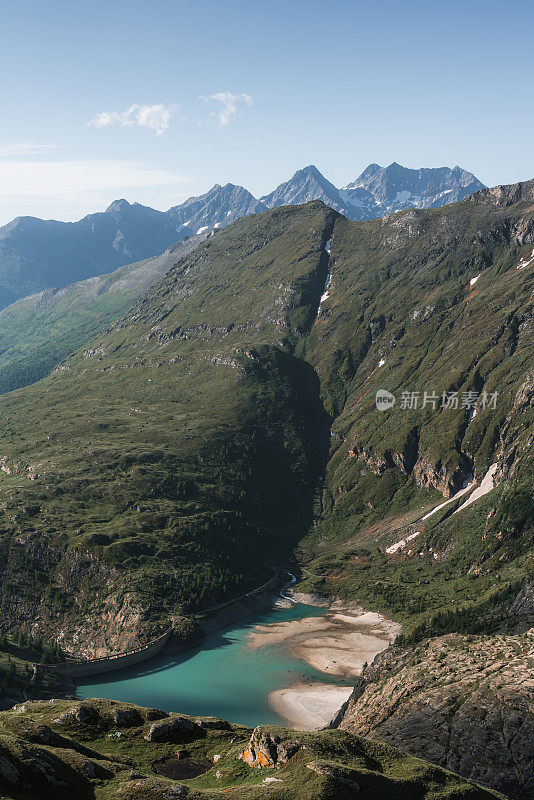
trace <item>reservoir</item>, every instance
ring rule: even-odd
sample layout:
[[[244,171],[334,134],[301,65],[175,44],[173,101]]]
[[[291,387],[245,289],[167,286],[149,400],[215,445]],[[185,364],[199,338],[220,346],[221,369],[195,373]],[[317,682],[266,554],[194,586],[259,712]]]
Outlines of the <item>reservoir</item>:
[[[249,645],[248,637],[255,627],[294,621],[309,617],[325,616],[325,609],[296,603],[292,608],[274,608],[264,612],[257,612],[231,627],[208,634],[199,647],[171,656],[157,656],[143,663],[114,672],[83,679],[77,686],[77,695],[83,699],[90,697],[101,697],[190,715],[215,716],[252,726],[262,723],[287,724],[270,706],[268,699],[270,693],[288,687],[296,682],[310,680],[333,684],[332,678],[294,655],[282,644],[272,644],[254,649]],[[346,680],[333,678],[342,686],[351,686]]]

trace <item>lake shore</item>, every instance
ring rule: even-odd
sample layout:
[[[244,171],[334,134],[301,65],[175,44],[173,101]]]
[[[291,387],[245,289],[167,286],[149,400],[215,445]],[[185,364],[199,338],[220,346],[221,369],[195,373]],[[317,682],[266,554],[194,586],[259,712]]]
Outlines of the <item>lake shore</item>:
[[[315,730],[323,728],[332,720],[342,705],[346,702],[353,691],[352,687],[341,686],[333,684],[325,684],[314,681],[298,681],[289,687],[271,692],[269,696],[269,704],[274,711],[286,720],[289,726],[298,730]]]
[[[364,664],[371,662],[376,655],[388,647],[401,630],[401,626],[378,613],[367,611],[356,603],[338,599],[328,602],[323,599],[288,591],[286,596],[299,603],[327,606],[328,610],[321,616],[265,625],[258,624],[248,636],[249,646],[254,649],[270,645],[276,645],[285,647],[296,657],[303,660],[319,671],[336,679],[350,682],[361,674]],[[270,693],[269,700],[271,707],[293,727],[298,729],[313,730],[327,725],[351,693],[351,687],[312,681],[298,681],[291,686]],[[283,598],[280,603],[286,603],[291,601]]]

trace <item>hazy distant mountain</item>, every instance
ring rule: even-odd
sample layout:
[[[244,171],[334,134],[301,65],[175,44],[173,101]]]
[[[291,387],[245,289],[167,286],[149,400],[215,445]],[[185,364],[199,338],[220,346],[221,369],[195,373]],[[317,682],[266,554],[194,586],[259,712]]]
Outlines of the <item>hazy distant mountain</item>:
[[[189,254],[211,234],[204,234],[184,238],[159,255],[141,262],[121,267],[113,272],[74,283],[60,289],[49,289],[20,299],[0,311],[0,394],[34,382],[44,376],[60,361],[102,330],[130,307],[134,301],[165,275],[167,271],[183,257]]]
[[[259,213],[266,210],[267,206],[257,199],[243,187],[229,183],[222,187],[217,184],[207,193],[198,197],[191,197],[182,204],[172,208],[166,213],[170,218],[178,223],[190,229],[192,233],[202,233],[204,229],[220,228],[225,226],[240,217],[255,213]]]
[[[395,162],[384,168],[376,164],[370,164],[358,178],[339,192],[347,203],[357,204],[363,190],[372,195],[375,203],[374,213],[375,217],[409,208],[429,208],[438,207],[461,200],[485,186],[473,174],[457,166],[452,169],[445,167],[438,168],[408,169]]]
[[[27,217],[19,217],[0,229],[0,285],[8,302],[46,288],[61,287],[76,281],[102,274],[121,266],[150,257],[162,252],[182,237],[191,233],[167,214],[136,203],[132,204],[123,199],[112,203],[105,212],[88,215],[81,220],[73,223]]]
[[[315,166],[311,165],[296,172],[289,181],[281,184],[271,193],[261,198],[262,203],[269,208],[290,205],[302,204],[314,200],[320,200],[330,207],[351,218],[354,211],[352,205],[342,198],[338,189],[323,176]]]
[[[223,227],[240,217],[266,210],[265,206],[242,187],[227,184],[223,187],[216,185],[205,195],[191,198],[181,205],[164,212],[122,199],[115,201],[103,212],[89,215],[77,222],[69,223],[21,216],[0,229],[0,309],[20,298],[48,288],[60,288],[80,280],[104,274],[112,270],[159,254],[183,237],[196,234],[198,230]]]
[[[112,203],[105,212],[88,215],[78,222],[68,223],[21,216],[0,229],[0,308],[24,296],[53,287],[60,288],[77,281],[106,273],[119,267],[157,255],[184,236],[225,226],[238,218],[279,206],[303,204],[312,200],[319,200],[352,220],[370,220],[395,211],[413,207],[424,208],[440,206],[459,200],[484,186],[472,174],[459,167],[411,170],[394,163],[385,168],[372,163],[358,178],[340,191],[312,165],[297,171],[292,178],[259,200],[243,187],[228,183],[224,186],[216,185],[205,194],[190,199],[163,212],[121,199]]]

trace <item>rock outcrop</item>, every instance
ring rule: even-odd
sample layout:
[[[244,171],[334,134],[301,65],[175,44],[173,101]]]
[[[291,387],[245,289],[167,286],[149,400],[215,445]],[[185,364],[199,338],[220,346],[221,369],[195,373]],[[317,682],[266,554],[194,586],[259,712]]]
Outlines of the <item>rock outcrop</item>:
[[[302,746],[300,740],[288,741],[282,741],[279,735],[267,733],[263,726],[259,726],[253,730],[249,743],[241,755],[242,760],[251,766],[263,768],[272,768],[288,762]]]
[[[524,634],[485,637],[450,635],[424,641],[413,650],[393,648],[380,654],[365,670],[345,707],[333,724],[347,730],[385,742],[516,798],[532,797],[534,792],[534,629]]]

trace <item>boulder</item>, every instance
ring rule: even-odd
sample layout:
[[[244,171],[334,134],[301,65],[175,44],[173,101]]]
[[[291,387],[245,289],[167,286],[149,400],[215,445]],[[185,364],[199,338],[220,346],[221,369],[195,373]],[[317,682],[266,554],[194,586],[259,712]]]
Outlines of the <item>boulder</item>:
[[[156,722],[151,725],[149,731],[144,737],[146,741],[153,742],[172,742],[195,739],[203,734],[203,729],[187,718],[181,717],[173,717],[161,722]]]

